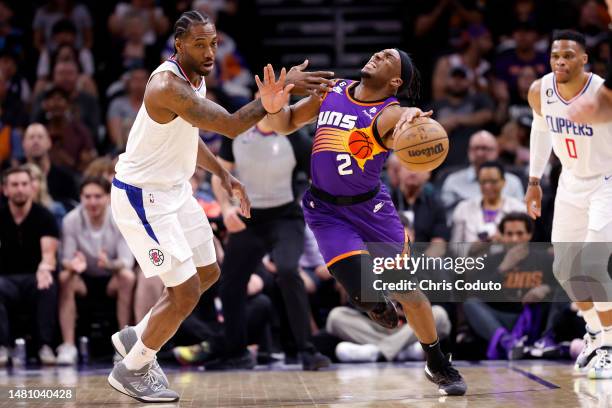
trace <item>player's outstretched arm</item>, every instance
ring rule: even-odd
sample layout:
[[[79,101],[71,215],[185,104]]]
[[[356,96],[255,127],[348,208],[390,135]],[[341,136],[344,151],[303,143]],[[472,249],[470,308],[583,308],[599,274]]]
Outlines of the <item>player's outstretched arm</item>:
[[[278,133],[284,135],[292,133],[298,129],[314,121],[318,116],[322,101],[322,97],[317,94],[302,99],[293,105],[287,105],[279,112],[275,114],[270,114],[265,117],[266,125]]]
[[[392,149],[393,146],[394,137],[397,131],[401,131],[418,117],[428,117],[432,115],[433,111],[424,112],[420,109],[415,107],[401,107],[398,105],[390,105],[382,111],[376,123],[378,132],[385,144],[385,148]]]
[[[233,138],[242,133],[254,125],[265,116],[267,112],[277,112],[287,103],[293,84],[284,86],[285,76],[284,70],[277,82],[272,68],[269,64],[264,70],[264,82],[256,78],[261,98],[251,102],[232,114],[216,103],[196,95],[187,83],[170,72],[162,72],[154,77],[145,96],[145,104],[148,110],[171,112],[181,117],[196,127],[218,133]]]
[[[541,101],[540,97],[541,81],[536,79],[531,86],[528,95],[528,100],[533,112],[533,119],[530,137],[530,166],[528,187],[525,196],[526,209],[528,214],[534,219],[541,216],[541,210],[542,190],[540,184],[540,180],[550,157],[552,149],[552,140],[545,121],[541,114]]]

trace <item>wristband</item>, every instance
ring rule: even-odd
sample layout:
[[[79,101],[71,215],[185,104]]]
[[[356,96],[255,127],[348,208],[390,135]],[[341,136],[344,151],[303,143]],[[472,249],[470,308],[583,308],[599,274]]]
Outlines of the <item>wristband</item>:
[[[528,182],[528,186],[538,186],[540,185],[540,181],[539,180],[535,181],[536,180],[531,180],[529,181]]]

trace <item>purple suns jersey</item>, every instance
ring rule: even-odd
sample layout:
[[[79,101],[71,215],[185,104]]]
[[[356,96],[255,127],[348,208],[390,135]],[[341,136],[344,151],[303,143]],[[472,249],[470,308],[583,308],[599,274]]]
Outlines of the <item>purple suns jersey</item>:
[[[365,103],[354,99],[349,92],[359,82],[350,80],[339,79],[335,83],[332,91],[327,94],[320,108],[311,159],[311,172],[312,184],[319,189],[335,196],[354,196],[368,192],[376,188],[380,182],[380,174],[389,151],[376,140],[373,129],[378,115],[389,105],[399,104],[395,97],[390,97],[384,100]]]

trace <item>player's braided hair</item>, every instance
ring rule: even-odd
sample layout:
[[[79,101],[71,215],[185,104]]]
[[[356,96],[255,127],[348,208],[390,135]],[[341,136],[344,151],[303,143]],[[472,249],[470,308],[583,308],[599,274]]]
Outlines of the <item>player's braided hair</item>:
[[[183,12],[174,25],[174,32],[175,38],[179,38],[183,36],[189,29],[193,24],[207,24],[211,22],[208,16],[200,12],[195,10]]]

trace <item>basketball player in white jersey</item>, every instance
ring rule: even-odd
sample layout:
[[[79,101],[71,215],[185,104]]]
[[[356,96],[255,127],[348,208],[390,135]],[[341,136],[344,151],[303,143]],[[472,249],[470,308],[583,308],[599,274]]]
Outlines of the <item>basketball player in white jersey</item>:
[[[571,31],[556,31],[553,36],[550,58],[552,73],[546,75],[532,84],[528,97],[534,117],[531,133],[529,186],[525,198],[528,212],[534,219],[540,216],[542,192],[539,183],[552,149],[561,162],[562,168],[555,204],[552,233],[555,256],[553,268],[555,275],[572,300],[576,301],[586,322],[585,348],[577,358],[575,369],[580,372],[586,372],[590,378],[612,378],[612,282],[608,274],[607,267],[611,251],[612,233],[612,126],[611,122],[598,124],[580,124],[572,122],[568,117],[568,109],[580,98],[595,95],[604,82],[600,76],[583,71],[588,59],[585,49],[585,40],[582,34]]]
[[[294,86],[304,89],[326,89],[331,82],[323,78],[334,74],[301,72],[305,65],[293,68],[287,76],[283,68],[278,82],[270,64],[265,68],[263,83],[256,77],[261,98],[248,104],[233,114],[205,98],[204,78],[213,68],[217,43],[215,26],[203,15],[196,11],[182,13],[175,25],[175,56],[162,64],[153,72],[147,85],[144,100],[128,138],[126,152],[119,157],[111,197],[112,213],[118,226],[146,276],[159,276],[166,288],[156,304],[137,326],[125,328],[111,337],[114,347],[125,358],[114,367],[108,378],[110,385],[117,390],[144,402],[176,401],[180,395],[168,388],[168,381],[156,361],[156,353],[174,334],[183,320],[191,313],[202,293],[218,279],[219,272],[212,240],[213,234],[205,215],[192,196],[189,180],[197,165],[210,171],[220,178],[223,187],[229,194],[236,193],[241,202],[243,216],[249,216],[249,202],[242,185],[223,168],[199,138],[198,128],[216,132],[233,138],[253,126],[268,113],[277,113],[285,105]]]

